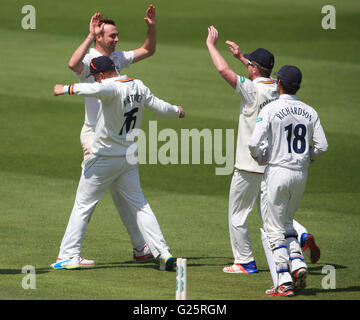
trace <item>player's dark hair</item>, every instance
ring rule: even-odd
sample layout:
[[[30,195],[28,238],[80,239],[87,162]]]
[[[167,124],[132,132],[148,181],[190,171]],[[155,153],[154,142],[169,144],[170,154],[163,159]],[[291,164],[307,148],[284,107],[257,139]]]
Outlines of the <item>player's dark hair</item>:
[[[112,24],[110,25],[116,26],[116,25],[113,19],[105,17],[106,18],[101,18],[100,21],[99,25],[104,24],[102,23],[108,24]]]
[[[290,85],[290,84],[285,82],[281,80],[280,79],[280,84],[285,94],[295,95],[298,90],[300,89],[300,85],[296,87],[293,86],[295,85]]]
[[[109,24],[115,26],[116,26],[115,22],[114,20],[110,18],[104,17],[105,18],[101,18],[99,24],[100,27],[103,23],[105,24]],[[104,31],[103,29],[100,33],[101,37],[102,36],[104,35]],[[94,41],[96,44],[96,39]]]
[[[116,25],[113,19],[105,17],[106,18],[101,18],[99,24],[99,26],[104,23],[105,24],[109,24],[115,26],[116,26]],[[104,35],[104,31],[102,30],[100,33],[101,37],[102,36]]]
[[[266,78],[270,78],[270,77],[272,70],[273,69],[269,69],[262,66],[257,63],[256,61],[252,61],[256,66],[258,69],[261,76]]]

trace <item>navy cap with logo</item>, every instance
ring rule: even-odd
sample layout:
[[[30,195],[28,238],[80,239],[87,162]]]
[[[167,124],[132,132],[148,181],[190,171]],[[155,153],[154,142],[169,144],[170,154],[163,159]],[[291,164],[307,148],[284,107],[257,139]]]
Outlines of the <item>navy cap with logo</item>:
[[[93,75],[102,72],[112,71],[115,70],[115,66],[113,61],[108,57],[104,56],[98,56],[100,57],[93,58],[90,63],[90,73]]]
[[[259,48],[252,52],[253,53],[244,54],[244,57],[249,60],[253,60],[259,64],[259,65],[268,69],[272,69],[274,65],[275,60],[273,54],[267,50],[262,48]]]
[[[302,80],[302,74],[299,68],[295,66],[289,65],[284,65],[279,71],[274,73],[279,79],[288,85],[294,88],[299,88]]]

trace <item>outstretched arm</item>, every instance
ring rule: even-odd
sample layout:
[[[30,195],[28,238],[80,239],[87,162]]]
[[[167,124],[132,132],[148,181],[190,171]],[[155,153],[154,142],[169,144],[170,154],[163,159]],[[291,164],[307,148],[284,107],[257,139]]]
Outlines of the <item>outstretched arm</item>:
[[[148,57],[149,57],[155,53],[156,45],[156,23],[157,23],[155,7],[151,4],[146,11],[146,17],[143,19],[146,21],[148,28],[147,35],[144,43],[140,48],[133,50],[134,52],[134,56],[133,63],[140,61]]]
[[[237,80],[237,76],[235,72],[230,68],[224,59],[218,51],[215,46],[218,39],[218,33],[217,29],[212,26],[211,25],[208,29],[208,36],[206,42],[208,49],[214,65],[215,67],[223,78],[235,89],[236,87]]]
[[[115,87],[111,85],[105,85],[101,83],[96,82],[92,83],[77,83],[72,85],[68,85],[56,84],[54,87],[54,96],[65,95],[80,95],[88,97],[95,97],[99,99],[107,99],[113,97],[115,91]]]
[[[101,17],[101,13],[95,13],[91,18],[89,26],[89,34],[76,50],[75,50],[68,63],[69,68],[75,72],[80,73],[82,72],[83,68],[83,63],[82,61],[88,50],[95,39],[96,35],[101,32],[104,26],[104,24],[103,23],[100,27],[99,25]]]
[[[185,117],[185,113],[183,107],[174,105],[171,104],[154,96],[153,96],[149,99],[147,99],[146,107],[147,107],[155,113],[158,117],[165,118],[183,118]]]
[[[184,118],[185,114],[184,110],[182,106],[179,106],[173,105],[163,100],[158,98],[152,93],[148,87],[144,86],[145,91],[144,92],[144,106],[148,108],[158,116],[164,118]]]

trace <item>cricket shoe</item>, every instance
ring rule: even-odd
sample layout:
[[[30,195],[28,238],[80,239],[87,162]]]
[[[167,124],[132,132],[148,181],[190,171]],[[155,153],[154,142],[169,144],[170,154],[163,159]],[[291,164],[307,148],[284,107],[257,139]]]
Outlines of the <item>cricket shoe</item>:
[[[306,268],[299,268],[299,269],[292,272],[292,276],[293,282],[295,289],[304,289],[306,286],[306,281],[307,273],[308,273]]]
[[[311,233],[303,233],[301,236],[301,247],[303,252],[308,256],[310,256],[311,263],[314,264],[320,259],[320,248],[316,245],[314,237]]]
[[[169,271],[173,270],[176,261],[176,257],[175,259],[171,254],[164,259],[160,257],[159,260],[160,265],[159,269],[162,271]]]
[[[278,288],[273,287],[265,291],[265,294],[268,296],[282,296],[289,297],[294,296],[294,288],[292,284],[284,284],[277,287]]]
[[[59,259],[58,257],[57,262],[56,262],[50,265],[50,268],[57,270],[64,270],[62,269],[69,270],[80,269],[80,257],[72,257],[74,258],[64,259]]]
[[[82,257],[80,257],[80,268],[88,268],[95,267],[95,262],[93,260],[89,260]],[[54,268],[54,265],[59,263],[63,261],[64,260],[70,260],[68,259],[64,259],[58,258],[56,263],[52,263],[54,264],[50,265],[50,268]]]
[[[233,264],[232,266],[228,266],[224,267],[222,271],[225,273],[241,273],[245,274],[252,273],[257,273],[258,271],[255,261],[254,261],[247,264]]]
[[[154,258],[147,244],[145,244],[142,248],[138,249],[134,248],[133,251],[133,262],[148,262],[153,260]]]

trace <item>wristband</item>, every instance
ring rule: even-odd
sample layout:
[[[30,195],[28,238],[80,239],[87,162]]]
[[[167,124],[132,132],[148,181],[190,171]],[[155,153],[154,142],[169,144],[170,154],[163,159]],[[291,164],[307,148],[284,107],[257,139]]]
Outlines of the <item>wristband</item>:
[[[73,95],[74,93],[74,85],[64,85],[64,90],[63,88],[64,92],[63,90],[64,94],[66,94]]]

